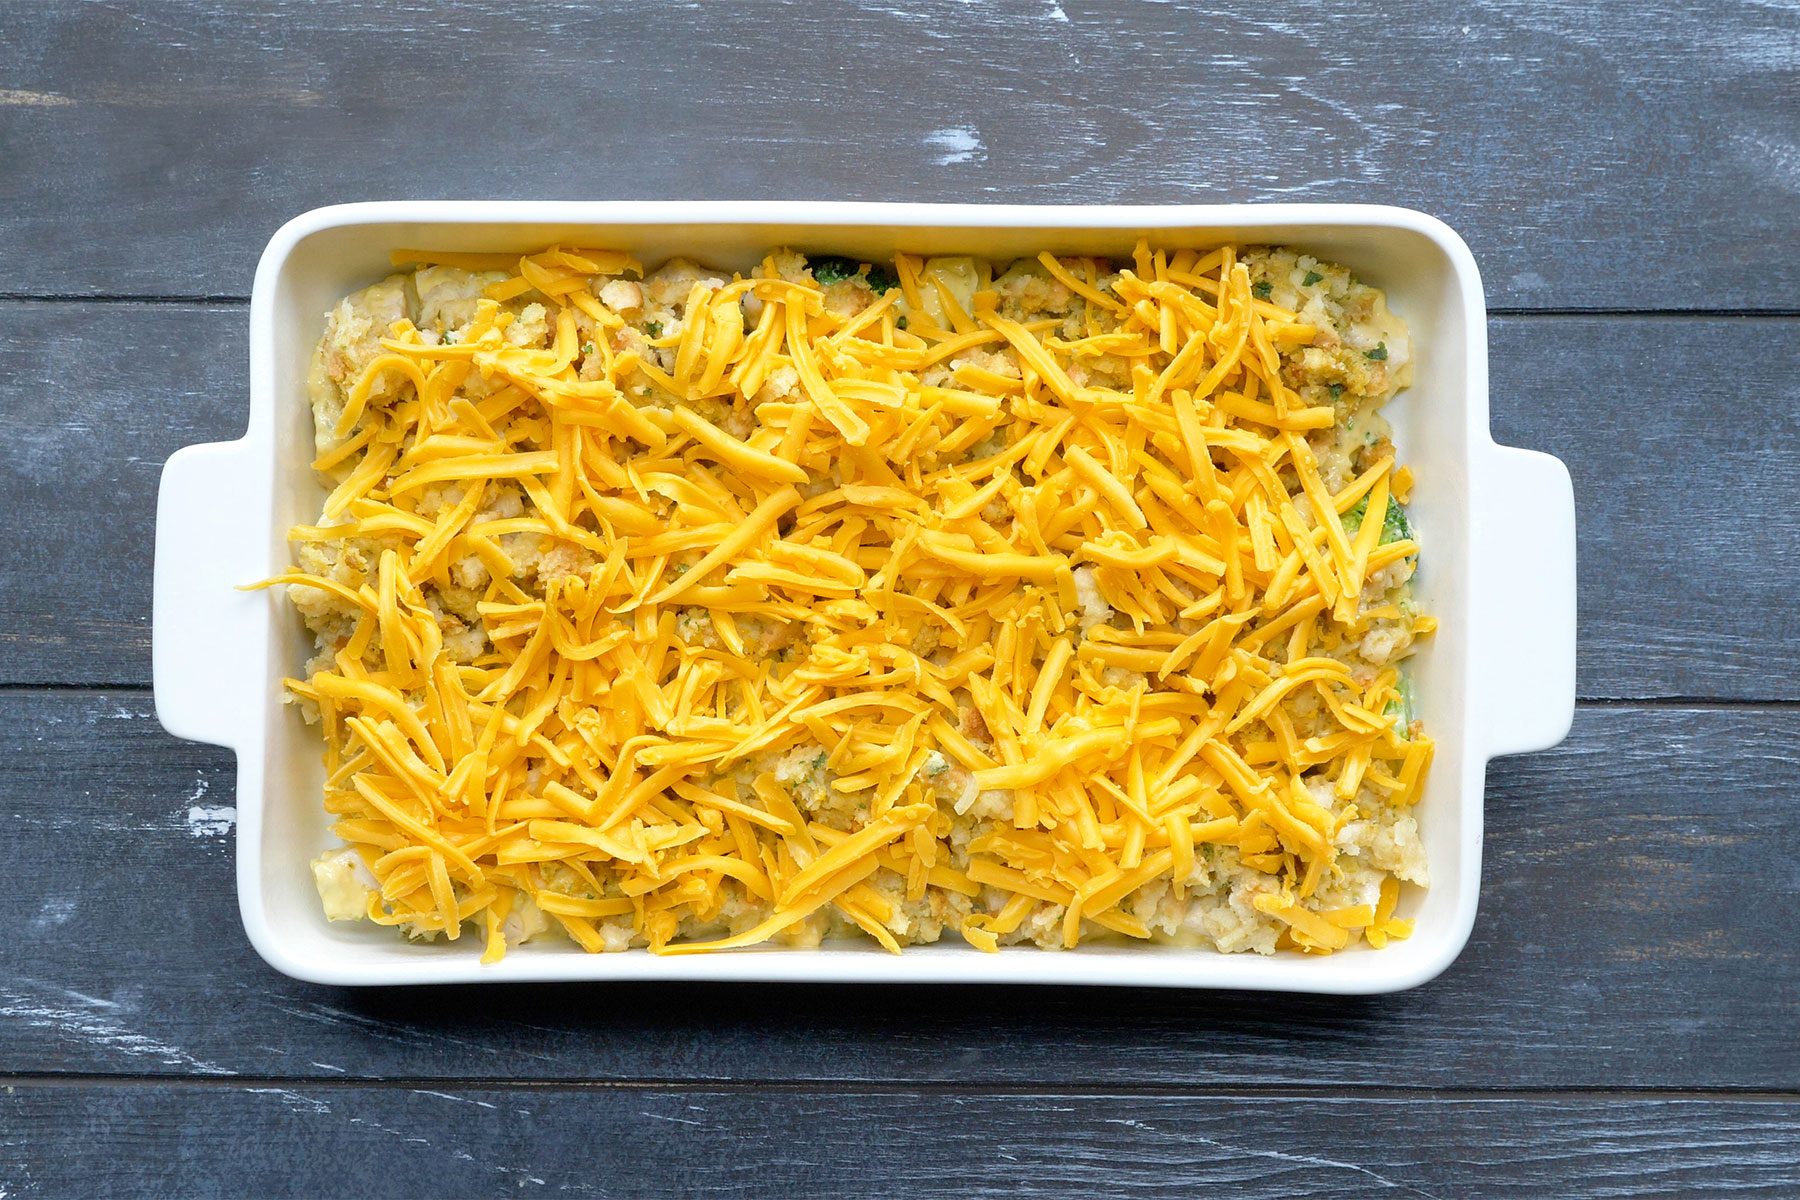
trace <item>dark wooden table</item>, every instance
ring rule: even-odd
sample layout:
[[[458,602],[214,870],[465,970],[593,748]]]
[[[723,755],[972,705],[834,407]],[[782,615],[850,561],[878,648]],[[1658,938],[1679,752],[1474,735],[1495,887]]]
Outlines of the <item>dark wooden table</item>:
[[[1800,12],[1791,3],[1305,2],[1188,5],[887,3],[514,5],[121,3],[0,6],[0,800],[0,1197],[538,1193],[1413,1196],[1800,1195],[1800,160]],[[296,984],[262,965],[241,934],[232,879],[230,756],[162,733],[149,694],[151,532],[159,464],[180,444],[236,436],[245,421],[246,296],[259,247],[283,219],[329,201],[410,197],[798,197],[1000,201],[1354,200],[1405,203],[1447,218],[1472,243],[1489,287],[1496,436],[1562,456],[1574,474],[1580,522],[1580,709],[1566,745],[1489,771],[1487,868],[1474,943],[1445,977],[1407,995],[1366,999],[1010,989],[575,986],[353,992]]]

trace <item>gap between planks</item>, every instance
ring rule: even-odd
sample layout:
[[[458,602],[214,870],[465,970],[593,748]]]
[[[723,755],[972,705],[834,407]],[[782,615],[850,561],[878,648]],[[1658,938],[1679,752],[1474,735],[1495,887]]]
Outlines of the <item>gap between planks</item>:
[[[1149,1099],[1185,1099],[1209,1097],[1266,1101],[1340,1099],[1446,1102],[1537,1102],[1602,1101],[1645,1102],[1725,1100],[1733,1103],[1800,1104],[1800,1090],[1736,1089],[1726,1086],[1671,1088],[1512,1088],[1500,1087],[1456,1088],[1348,1084],[1186,1085],[1106,1083],[1047,1086],[1041,1083],[987,1084],[968,1082],[843,1082],[782,1079],[580,1079],[437,1076],[399,1077],[65,1073],[0,1074],[0,1090],[170,1086],[229,1091],[274,1087],[318,1091],[436,1089],[458,1091],[506,1090],[515,1092],[576,1091],[635,1093],[766,1094],[837,1096],[882,1096],[1129,1097]]]
[[[0,303],[41,304],[140,304],[144,305],[212,307],[227,306],[247,306],[251,300],[248,296],[236,295],[129,294],[31,293],[0,293]]]

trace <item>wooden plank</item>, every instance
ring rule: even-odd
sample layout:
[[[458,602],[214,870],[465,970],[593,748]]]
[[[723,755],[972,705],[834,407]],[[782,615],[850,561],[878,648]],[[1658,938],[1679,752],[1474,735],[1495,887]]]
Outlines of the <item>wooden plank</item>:
[[[1491,321],[1493,435],[1500,441],[1544,449],[1565,459],[1575,483],[1578,535],[1578,693],[1585,697],[1680,697],[1800,699],[1800,674],[1770,667],[1789,658],[1800,641],[1800,606],[1794,592],[1800,561],[1800,321],[1762,319],[1703,319],[1669,316],[1624,320],[1586,318]]]
[[[226,755],[160,735],[144,693],[0,692],[0,794],[7,798],[9,869],[0,874],[0,909],[16,917],[0,949],[0,1062],[13,1072],[197,1074],[320,1077],[961,1082],[1045,1087],[1214,1086],[1244,1082],[1441,1087],[1792,1088],[1800,1070],[1791,1018],[1800,999],[1800,958],[1790,928],[1797,881],[1787,862],[1800,832],[1800,709],[1586,707],[1563,749],[1498,764],[1491,774],[1484,904],[1471,948],[1441,981],[1400,996],[1344,999],[1144,991],[654,986],[337,990],[289,982],[257,961],[238,926],[226,808],[235,803]]]
[[[1190,1095],[735,1091],[589,1088],[231,1087],[160,1084],[9,1087],[0,1098],[0,1125],[12,1131],[0,1151],[0,1185],[23,1194],[190,1197],[352,1195],[423,1197],[569,1192],[606,1196],[905,1196],[1030,1197],[1058,1195],[1188,1197],[1219,1189],[1235,1197],[1296,1198],[1675,1195],[1790,1196],[1800,1173],[1800,1101],[1708,1098],[1470,1098]]]
[[[1792,74],[1800,14],[1782,5],[1569,5],[1305,0],[1247,9],[1042,0],[970,7],[947,0],[851,7],[792,1],[691,8],[620,1],[498,9],[472,1],[423,7],[370,0],[333,6],[219,2],[9,5],[0,24],[0,159],[31,166],[0,177],[0,293],[243,295],[262,244],[283,220],[317,204],[373,198],[810,197],[1041,202],[1374,201],[1414,205],[1450,220],[1476,248],[1495,304],[1518,307],[1791,308],[1800,264],[1780,253],[1797,219]]]
[[[1777,452],[1800,443],[1800,319],[1502,318],[1492,322],[1494,423],[1497,437],[1564,456],[1576,480],[1582,563],[1580,691],[1590,697],[1800,698],[1800,674],[1770,670],[1800,639],[1800,609],[1792,602],[1793,548],[1800,544],[1800,454]],[[22,449],[19,469],[0,475],[0,503],[9,516],[0,533],[0,683],[135,683],[148,681],[151,553],[157,474],[161,459],[182,443],[235,436],[243,426],[246,341],[243,309],[123,304],[0,304],[0,436]]]
[[[0,478],[0,501],[9,518],[0,525],[0,683],[140,683],[149,681],[151,588],[156,498],[163,461],[183,444],[241,436],[247,418],[247,322],[245,309],[133,304],[0,304],[0,437],[15,456]]]

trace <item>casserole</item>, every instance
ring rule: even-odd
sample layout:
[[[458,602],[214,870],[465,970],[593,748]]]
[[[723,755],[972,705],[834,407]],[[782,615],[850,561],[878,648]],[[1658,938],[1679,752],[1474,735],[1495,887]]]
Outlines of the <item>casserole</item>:
[[[258,270],[251,306],[252,417],[243,440],[181,450],[165,468],[158,521],[154,649],[158,712],[171,732],[232,747],[239,755],[238,878],[242,913],[253,944],[275,967],[301,978],[335,983],[644,978],[1122,983],[1368,993],[1412,986],[1444,969],[1468,939],[1478,894],[1483,772],[1488,757],[1551,745],[1567,731],[1573,708],[1574,525],[1569,476],[1554,458],[1494,446],[1487,432],[1485,317],[1478,276],[1466,246],[1438,221],[1402,210],[1345,206],[1062,208],[780,204],[516,204],[400,203],[323,209],[294,220],[273,238]],[[235,592],[235,585],[275,574],[287,560],[285,529],[318,511],[304,378],[320,315],[339,296],[386,273],[387,252],[402,245],[473,251],[522,250],[561,240],[626,249],[647,262],[682,253],[725,268],[744,267],[771,244],[877,259],[901,250],[1003,257],[1042,250],[1122,256],[1141,235],[1163,246],[1222,242],[1290,244],[1342,263],[1385,292],[1421,347],[1412,388],[1387,408],[1403,456],[1416,467],[1413,513],[1429,554],[1415,586],[1422,607],[1442,621],[1433,644],[1415,660],[1419,714],[1439,745],[1420,816],[1435,883],[1411,904],[1415,936],[1380,952],[1358,950],[1316,961],[1295,955],[1248,959],[1171,946],[1092,946],[1065,953],[978,954],[958,945],[915,948],[899,959],[856,945],[660,959],[642,952],[589,956],[572,946],[528,946],[487,968],[454,946],[397,944],[377,930],[327,925],[314,900],[306,862],[330,841],[318,797],[317,740],[280,701],[280,682],[308,656],[301,624],[272,596]]]

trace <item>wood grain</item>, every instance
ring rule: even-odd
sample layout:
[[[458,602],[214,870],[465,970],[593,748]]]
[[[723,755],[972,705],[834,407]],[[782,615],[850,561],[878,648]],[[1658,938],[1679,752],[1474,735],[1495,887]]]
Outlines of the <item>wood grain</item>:
[[[1495,439],[1547,450],[1565,460],[1575,483],[1578,542],[1578,693],[1585,697],[1640,698],[1670,696],[1800,700],[1800,674],[1771,666],[1800,646],[1800,608],[1793,588],[1800,575],[1800,344],[1800,321],[1667,315],[1626,320],[1582,319],[1497,320],[1490,322],[1493,426]]]
[[[0,523],[0,647],[5,651],[0,683],[145,682],[149,676],[151,573],[156,497],[163,461],[182,444],[240,436],[247,418],[247,329],[244,309],[154,305],[0,304],[0,434],[14,453],[0,484],[6,520]]]
[[[235,804],[227,755],[161,735],[143,693],[0,693],[0,794],[8,799],[10,870],[0,874],[0,909],[17,917],[0,950],[0,1065],[17,1072],[250,1075],[285,1078],[460,1078],[1001,1083],[1044,1088],[1264,1084],[1449,1087],[1791,1088],[1800,1077],[1800,1045],[1791,1034],[1800,981],[1789,922],[1800,880],[1786,864],[1800,830],[1800,709],[1587,707],[1561,750],[1497,764],[1490,775],[1486,883],[1474,942],[1440,982],[1395,997],[1323,998],[1040,989],[620,986],[340,990],[293,983],[257,961],[237,921],[226,808]]]
[[[939,0],[825,6],[794,0],[727,5],[600,3],[398,5],[136,0],[122,3],[6,5],[0,15],[0,291],[18,294],[243,295],[263,242],[283,220],[320,203],[389,198],[796,198],[1075,202],[1370,200],[1422,207],[1464,231],[1482,263],[1492,303],[1518,308],[1793,308],[1800,262],[1779,252],[1800,214],[1796,108],[1800,13],[1782,4],[1626,5],[1477,1],[1298,0],[1277,6],[1113,4],[1110,0],[1029,0],[974,6]]]
[[[1495,436],[1562,456],[1575,478],[1581,558],[1579,689],[1587,697],[1800,699],[1800,674],[1769,669],[1800,642],[1800,612],[1791,599],[1800,565],[1800,421],[1800,319],[1648,318],[1501,318],[1491,322]],[[22,449],[16,468],[0,479],[0,648],[0,683],[138,683],[148,681],[151,550],[158,471],[163,457],[184,443],[237,436],[245,421],[246,333],[242,308],[125,304],[0,304],[0,436]]]
[[[1295,0],[1275,6],[1070,0],[531,4],[268,0],[0,4],[0,8],[0,522],[0,913],[0,1197],[578,1194],[1360,1197],[1800,1196],[1800,965],[1790,917],[1800,906],[1800,674],[1784,668],[1800,641],[1800,257],[1800,9],[1791,3],[1611,5],[1588,0]],[[1335,998],[1090,990],[654,986],[335,990],[285,980],[255,958],[235,911],[231,757],[162,734],[148,692],[152,511],[161,461],[180,444],[237,436],[245,420],[245,296],[258,251],[280,222],[319,203],[412,197],[885,199],[1099,203],[1299,200],[1400,202],[1443,216],[1472,243],[1499,318],[1491,324],[1495,437],[1559,454],[1575,476],[1581,551],[1579,713],[1566,745],[1490,769],[1483,907],[1469,951],[1440,981],[1397,997]]]
[[[21,1194],[194,1197],[356,1195],[415,1197],[559,1194],[630,1197],[1041,1196],[1188,1197],[1218,1192],[1244,1198],[1479,1197],[1789,1196],[1800,1173],[1800,1101],[1705,1098],[1386,1098],[1216,1094],[827,1093],[781,1090],[403,1087],[21,1086],[0,1094],[0,1125],[27,1132],[0,1148],[0,1185]]]

